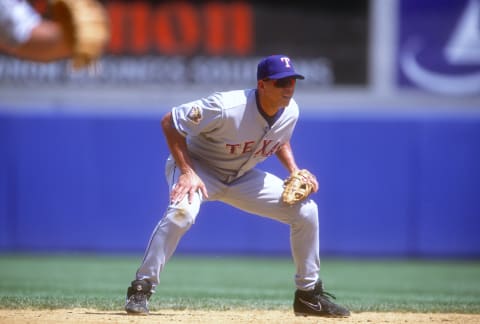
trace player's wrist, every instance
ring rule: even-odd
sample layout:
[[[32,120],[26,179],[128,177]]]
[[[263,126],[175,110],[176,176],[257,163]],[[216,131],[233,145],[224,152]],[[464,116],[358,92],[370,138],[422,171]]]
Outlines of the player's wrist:
[[[288,168],[289,172],[292,173],[293,173],[299,170],[300,169],[296,166],[292,166]]]
[[[185,168],[180,168],[181,175],[182,174],[188,175],[192,175],[196,174],[194,170],[192,169],[194,168],[188,167],[183,167]]]

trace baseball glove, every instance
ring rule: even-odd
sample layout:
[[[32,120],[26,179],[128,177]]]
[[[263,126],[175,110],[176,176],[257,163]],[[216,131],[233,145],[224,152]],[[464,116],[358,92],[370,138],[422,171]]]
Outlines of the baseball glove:
[[[73,51],[71,62],[72,68],[77,70],[88,66],[96,62],[102,54],[107,43],[110,37],[110,32],[108,16],[104,7],[98,0],[50,0],[49,7],[53,21],[60,23],[71,46]]]
[[[300,169],[302,170],[297,170],[291,173],[289,177],[284,181],[284,189],[282,195],[282,200],[287,204],[292,205],[297,203],[303,200],[309,196],[313,189],[313,185],[312,181],[315,177],[309,171],[305,169]]]

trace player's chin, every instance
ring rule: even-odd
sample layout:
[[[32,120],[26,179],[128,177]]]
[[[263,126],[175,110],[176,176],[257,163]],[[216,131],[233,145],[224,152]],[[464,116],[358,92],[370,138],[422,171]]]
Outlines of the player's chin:
[[[286,106],[291,102],[289,101],[293,98],[290,96],[283,96],[281,102],[282,100],[282,105],[285,106]]]

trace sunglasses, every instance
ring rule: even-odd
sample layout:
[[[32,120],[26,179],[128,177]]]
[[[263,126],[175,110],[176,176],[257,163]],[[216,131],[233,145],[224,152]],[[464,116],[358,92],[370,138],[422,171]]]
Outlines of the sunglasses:
[[[293,87],[296,83],[296,78],[284,78],[280,79],[276,79],[274,80],[268,79],[263,80],[265,81],[273,81],[273,83],[274,87],[278,88],[282,88]]]

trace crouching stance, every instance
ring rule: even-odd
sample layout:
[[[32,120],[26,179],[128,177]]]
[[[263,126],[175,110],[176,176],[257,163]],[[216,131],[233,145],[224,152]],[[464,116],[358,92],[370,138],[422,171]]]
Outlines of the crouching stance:
[[[153,231],[142,262],[128,290],[125,308],[129,314],[148,314],[148,300],[155,291],[163,268],[173,254],[181,238],[195,221],[202,204],[211,201],[220,201],[247,212],[279,221],[290,226],[291,253],[296,267],[295,282],[296,288],[293,306],[295,315],[312,316],[345,317],[350,315],[349,310],[330,301],[331,295],[325,292],[320,278],[318,209],[316,203],[309,197],[293,204],[285,203],[282,199],[284,181],[275,175],[257,168],[256,164],[275,154],[291,175],[299,170],[290,145],[290,139],[299,115],[299,109],[293,98],[296,81],[305,77],[295,72],[292,61],[286,55],[272,55],[261,60],[257,68],[257,88],[214,93],[207,97],[175,107],[162,118],[162,126],[171,154],[166,161],[166,176],[170,191],[170,202],[164,215]],[[312,193],[318,190],[317,180],[312,175],[308,180]]]

